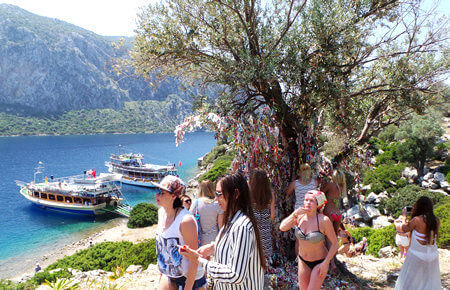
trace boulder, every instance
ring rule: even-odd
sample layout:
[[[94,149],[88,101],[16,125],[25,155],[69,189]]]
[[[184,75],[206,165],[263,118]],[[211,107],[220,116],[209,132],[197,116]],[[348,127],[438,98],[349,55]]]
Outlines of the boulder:
[[[363,222],[361,222],[357,223],[357,226],[360,227],[368,227],[368,225],[367,224]]]
[[[366,185],[361,187],[361,191],[364,193],[370,190],[371,189],[371,185],[369,184],[370,185]]]
[[[363,217],[359,209],[358,205],[356,205],[354,206],[348,210],[347,209],[346,216],[349,218],[355,217],[355,221],[362,221],[363,219]]]
[[[433,183],[425,180],[424,179],[421,183],[421,187],[426,188],[431,188],[432,184]]]
[[[50,270],[49,273],[52,274],[58,272],[62,270],[61,268],[55,268],[57,269]]]
[[[423,176],[423,180],[427,181],[431,180],[434,176],[435,175],[431,172],[428,173]]]
[[[378,198],[383,199],[389,198],[388,193],[385,191],[381,192],[378,196]]]
[[[379,257],[382,258],[394,257],[397,251],[394,247],[390,246],[386,246],[388,247],[381,248],[378,253]]]
[[[130,265],[126,270],[126,272],[130,274],[135,273],[141,273],[143,269],[141,265]]]
[[[431,169],[430,167],[426,166],[425,166],[423,170],[423,174],[427,174],[430,173]]]
[[[372,228],[377,229],[385,227],[391,225],[391,222],[389,221],[389,217],[382,215],[377,217],[376,217],[372,219]]]
[[[188,181],[188,187],[195,188],[197,188],[199,184],[197,180],[193,179],[192,179]]]
[[[434,172],[433,179],[438,183],[439,183],[446,180],[446,178],[444,174],[440,172],[436,172],[435,174]]]
[[[374,205],[370,204],[364,204],[363,207],[366,212],[368,216],[369,221],[370,220],[381,215],[380,212]]]
[[[417,178],[418,174],[417,169],[412,167],[405,167],[405,168],[402,173],[402,176],[409,180],[411,179],[413,180]]]
[[[378,196],[373,192],[372,192],[367,196],[366,201],[369,203],[373,203],[377,200]]]

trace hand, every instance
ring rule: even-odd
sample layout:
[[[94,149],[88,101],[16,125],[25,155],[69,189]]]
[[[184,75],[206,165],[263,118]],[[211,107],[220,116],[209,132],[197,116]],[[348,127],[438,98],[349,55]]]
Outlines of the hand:
[[[324,261],[320,264],[319,263],[318,269],[318,273],[321,278],[324,278],[328,272],[329,265],[329,261],[328,263],[326,260]]]
[[[207,258],[213,254],[214,250],[214,243],[209,243],[209,244],[201,246],[202,247],[198,248],[197,253],[203,258]]]
[[[186,245],[182,246],[178,245],[179,249],[179,253],[183,256],[187,258],[189,261],[194,262],[198,262],[198,259],[200,256],[197,252]]]
[[[296,211],[295,209],[293,213],[294,217],[298,218],[301,215],[305,214],[308,211],[305,208],[301,207],[299,208],[296,209]]]

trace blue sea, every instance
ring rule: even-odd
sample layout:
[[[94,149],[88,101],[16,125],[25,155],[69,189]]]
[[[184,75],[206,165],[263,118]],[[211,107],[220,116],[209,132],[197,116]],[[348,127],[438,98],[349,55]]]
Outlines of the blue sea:
[[[96,169],[98,173],[108,171],[104,163],[109,160],[110,153],[117,153],[119,144],[130,151],[144,154],[144,163],[151,163],[165,165],[169,162],[174,163],[178,166],[181,160],[181,165],[178,169],[179,176],[186,182],[197,174],[197,159],[210,151],[215,144],[213,133],[203,132],[196,132],[185,135],[185,142],[176,147],[174,134],[170,133],[152,134],[128,134],[118,135],[114,134],[79,136],[41,136],[7,137],[0,138],[0,150],[1,156],[0,171],[2,175],[0,182],[0,199],[1,203],[0,224],[0,278],[11,277],[9,263],[16,263],[22,259],[32,260],[39,254],[45,253],[79,239],[87,234],[106,228],[119,219],[115,217],[83,217],[57,213],[37,208],[19,194],[19,188],[14,181],[18,180],[26,182],[33,180],[34,169],[38,166],[39,161],[43,162],[44,170],[43,176],[49,176],[60,177],[81,174],[87,169]],[[154,202],[154,193],[152,189],[129,186],[124,185],[122,190],[127,202],[133,206],[141,202]]]

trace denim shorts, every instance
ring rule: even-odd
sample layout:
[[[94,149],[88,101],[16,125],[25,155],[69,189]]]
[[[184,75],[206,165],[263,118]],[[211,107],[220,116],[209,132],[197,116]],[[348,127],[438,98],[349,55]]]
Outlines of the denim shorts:
[[[186,277],[182,276],[183,277],[175,278],[170,278],[170,282],[176,283],[177,289],[184,289],[186,281]],[[198,289],[202,287],[206,286],[206,279],[204,276],[196,280],[195,281],[193,287],[193,289]]]

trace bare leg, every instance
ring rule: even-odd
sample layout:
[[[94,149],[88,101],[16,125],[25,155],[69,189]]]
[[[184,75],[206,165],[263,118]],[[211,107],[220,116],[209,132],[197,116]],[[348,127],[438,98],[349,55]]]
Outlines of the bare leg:
[[[308,287],[310,280],[311,273],[311,269],[299,259],[298,260],[298,276],[299,286],[300,290],[304,290],[308,289]]]
[[[170,282],[167,276],[163,275],[162,276],[158,286],[158,290],[177,290],[177,288],[175,284]]]
[[[319,290],[321,287],[326,277],[326,272],[322,275],[323,276],[319,275],[319,265],[318,265],[315,266],[311,273],[310,278],[309,284],[307,289],[310,290]],[[328,269],[328,264],[327,267]]]

